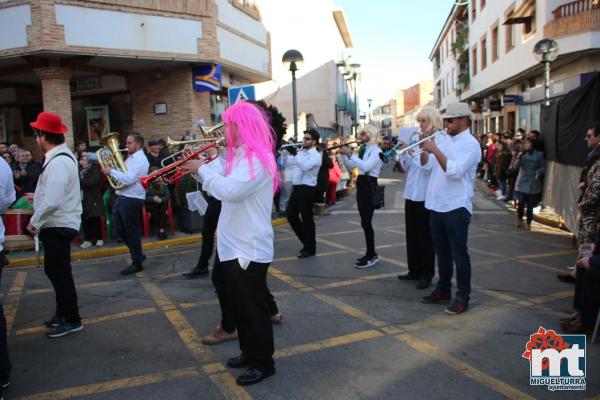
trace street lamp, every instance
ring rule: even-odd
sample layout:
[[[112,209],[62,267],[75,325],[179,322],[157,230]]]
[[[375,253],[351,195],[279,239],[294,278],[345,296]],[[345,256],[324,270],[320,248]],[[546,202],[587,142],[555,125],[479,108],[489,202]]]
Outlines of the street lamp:
[[[550,92],[549,88],[550,76],[550,62],[554,61],[557,57],[559,48],[557,42],[552,39],[543,39],[536,43],[533,51],[535,58],[540,62],[544,62],[544,102],[545,106],[550,106]]]
[[[358,112],[357,95],[357,88],[356,81],[359,72],[360,64],[356,63],[352,63],[349,67],[350,68],[348,72],[343,75],[349,75],[349,79],[348,77],[347,80],[353,80],[354,98],[354,108],[353,112],[354,116],[353,131],[354,136],[356,137],[358,122],[357,116]]]
[[[368,110],[368,122],[371,123],[371,108],[372,102],[373,100],[369,98],[368,100],[367,98]]]
[[[293,112],[294,134],[295,139],[298,140],[297,115],[296,79],[295,72],[300,69],[302,65],[304,60],[302,55],[299,51],[291,49],[285,52],[282,58],[282,62],[285,68],[292,72],[292,98]]]

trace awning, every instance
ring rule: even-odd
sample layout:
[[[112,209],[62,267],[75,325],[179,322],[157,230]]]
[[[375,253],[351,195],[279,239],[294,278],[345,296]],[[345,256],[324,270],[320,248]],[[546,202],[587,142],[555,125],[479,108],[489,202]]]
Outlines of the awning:
[[[535,1],[527,0],[522,3],[520,7],[510,15],[504,23],[504,25],[519,24],[527,22],[534,17],[535,13]]]

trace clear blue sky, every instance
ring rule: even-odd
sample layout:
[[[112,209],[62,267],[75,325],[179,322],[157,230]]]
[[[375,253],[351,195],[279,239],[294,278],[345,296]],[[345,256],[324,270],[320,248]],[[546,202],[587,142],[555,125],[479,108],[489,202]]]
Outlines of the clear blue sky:
[[[366,98],[373,98],[373,107],[383,104],[392,97],[397,90],[412,86],[422,79],[433,79],[432,65],[428,58],[433,46],[454,3],[452,0],[334,0],[336,5],[343,8],[354,46],[350,51],[353,62],[361,63],[362,77],[362,86],[359,86],[362,111],[367,111]]]

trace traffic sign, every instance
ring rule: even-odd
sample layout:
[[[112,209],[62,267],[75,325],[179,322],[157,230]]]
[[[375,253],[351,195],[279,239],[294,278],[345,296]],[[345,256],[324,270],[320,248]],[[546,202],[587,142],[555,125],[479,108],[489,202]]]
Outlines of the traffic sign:
[[[228,93],[229,105],[233,104],[239,100],[256,100],[255,90],[255,86],[251,85],[247,85],[249,86],[244,86],[232,87],[228,89]]]

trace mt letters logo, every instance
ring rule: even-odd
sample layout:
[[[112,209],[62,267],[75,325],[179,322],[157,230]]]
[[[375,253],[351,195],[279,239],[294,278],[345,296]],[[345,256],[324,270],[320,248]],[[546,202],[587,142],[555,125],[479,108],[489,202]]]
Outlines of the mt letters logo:
[[[531,335],[525,346],[525,351],[521,357],[528,359],[530,364],[530,385],[542,385],[547,386],[548,390],[586,390],[586,335],[559,335],[553,330],[547,330],[540,326],[537,332]]]

